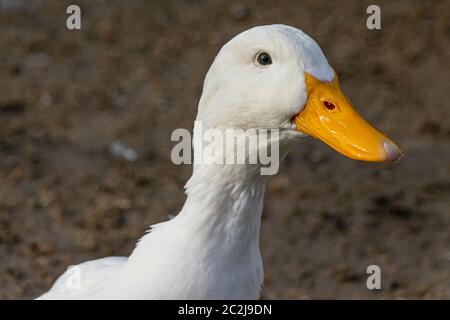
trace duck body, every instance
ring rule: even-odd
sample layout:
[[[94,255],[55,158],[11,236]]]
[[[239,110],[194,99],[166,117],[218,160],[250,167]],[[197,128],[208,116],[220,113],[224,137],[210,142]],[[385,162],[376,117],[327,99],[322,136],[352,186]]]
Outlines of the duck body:
[[[264,194],[267,178],[256,175],[243,183],[238,173],[199,167],[187,185],[188,198],[181,212],[171,220],[152,226],[151,231],[142,238],[130,257],[112,257],[86,262],[78,265],[81,283],[78,289],[67,286],[71,272],[67,272],[61,276],[49,292],[40,297],[40,299],[255,299],[259,297],[263,281],[263,267],[259,247],[259,234]],[[229,167],[235,172],[236,167]]]

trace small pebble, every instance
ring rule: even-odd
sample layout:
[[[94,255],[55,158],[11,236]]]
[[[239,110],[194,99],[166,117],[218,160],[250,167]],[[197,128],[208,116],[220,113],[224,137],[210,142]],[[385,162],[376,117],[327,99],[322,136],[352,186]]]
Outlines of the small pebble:
[[[112,155],[122,158],[130,162],[132,162],[136,160],[138,156],[137,152],[118,141],[115,141],[111,143],[110,147],[110,151]]]

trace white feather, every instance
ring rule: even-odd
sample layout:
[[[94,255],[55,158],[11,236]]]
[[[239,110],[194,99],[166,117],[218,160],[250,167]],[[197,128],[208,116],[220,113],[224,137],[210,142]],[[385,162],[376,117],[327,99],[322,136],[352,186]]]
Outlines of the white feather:
[[[259,175],[259,165],[210,165],[198,164],[186,186],[187,199],[180,213],[172,220],[154,225],[149,233],[143,236],[129,258],[106,258],[78,264],[81,275],[81,285],[79,289],[69,289],[66,284],[69,273],[64,273],[41,299],[258,299],[263,281],[263,268],[259,247],[259,235],[264,193],[269,178]],[[206,128],[270,128],[287,129],[281,132],[280,140],[285,154],[293,142],[303,135],[292,130],[291,117],[301,111],[307,99],[304,78],[305,70],[321,80],[331,80],[334,74],[319,46],[307,35],[298,29],[282,25],[256,27],[241,33],[226,44],[218,54],[206,77],[197,117]],[[257,54],[263,51],[269,53],[274,61],[270,67],[261,67],[254,62]],[[194,144],[194,150],[200,146]],[[194,128],[194,135],[199,133]]]

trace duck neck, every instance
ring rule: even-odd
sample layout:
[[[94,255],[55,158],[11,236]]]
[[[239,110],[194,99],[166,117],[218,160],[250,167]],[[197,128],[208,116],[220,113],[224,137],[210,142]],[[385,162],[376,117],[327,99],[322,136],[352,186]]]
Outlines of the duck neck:
[[[193,231],[206,237],[210,240],[214,239],[232,246],[242,246],[249,245],[258,248],[260,224],[263,205],[263,199],[268,178],[260,175],[257,166],[243,165],[199,165],[194,168],[194,173],[186,185],[187,199],[182,210],[177,218]]]
[[[184,288],[188,294],[176,296],[185,299],[186,297],[218,299],[223,297],[239,299],[257,299],[263,280],[263,269],[259,246],[260,223],[267,176],[251,175],[252,168],[240,166],[205,166],[196,167],[192,176],[186,186],[187,199],[180,213],[173,219],[152,227],[152,231],[143,237],[128,260],[128,265],[133,270],[127,269],[127,275],[131,274],[141,283],[143,278],[155,285],[160,285],[158,293],[162,296],[170,294],[173,298],[173,293],[167,290],[174,287]]]

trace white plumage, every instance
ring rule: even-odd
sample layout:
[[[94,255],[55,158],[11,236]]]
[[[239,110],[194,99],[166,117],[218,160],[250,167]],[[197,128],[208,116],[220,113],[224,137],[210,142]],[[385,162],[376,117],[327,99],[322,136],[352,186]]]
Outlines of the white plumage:
[[[79,265],[81,285],[78,289],[68,288],[67,283],[70,273],[64,273],[47,293],[43,294],[39,299],[258,299],[263,281],[263,268],[259,247],[259,235],[264,193],[269,177],[260,175],[258,165],[211,165],[197,164],[191,177],[186,186],[187,199],[180,213],[171,220],[152,226],[150,232],[142,237],[130,257],[112,257],[86,262]],[[332,81],[334,73],[316,42],[299,29],[282,25],[272,25],[252,28],[236,36],[223,47],[215,59],[206,77],[197,117],[203,124],[204,128],[280,128],[281,154],[286,154],[290,147],[305,135],[293,129],[292,118],[301,111],[307,100],[304,72],[307,72],[322,81]],[[269,52],[274,63],[268,69],[255,64],[255,57],[261,52]]]

